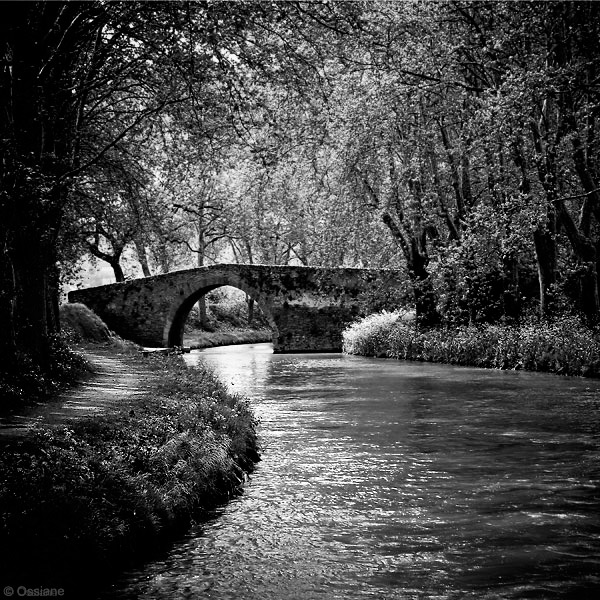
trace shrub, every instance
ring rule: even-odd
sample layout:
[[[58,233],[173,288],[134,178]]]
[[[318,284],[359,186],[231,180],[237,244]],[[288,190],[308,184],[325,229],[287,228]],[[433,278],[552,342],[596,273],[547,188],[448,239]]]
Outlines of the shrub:
[[[368,356],[378,356],[385,353],[389,348],[388,341],[388,337],[394,326],[404,313],[401,311],[394,311],[392,312],[385,311],[370,315],[352,324],[343,334],[343,346],[344,352],[351,354],[356,354]]]

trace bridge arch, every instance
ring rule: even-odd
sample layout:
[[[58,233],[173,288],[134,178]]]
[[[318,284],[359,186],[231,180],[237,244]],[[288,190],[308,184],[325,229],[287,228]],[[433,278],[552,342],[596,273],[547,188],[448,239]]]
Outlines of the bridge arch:
[[[180,294],[179,300],[174,302],[166,317],[163,333],[163,345],[166,347],[183,346],[184,327],[190,312],[199,299],[211,291],[220,287],[227,286],[235,287],[245,293],[254,300],[263,313],[273,331],[273,341],[275,342],[278,336],[278,329],[268,302],[260,292],[236,274],[230,274],[213,277],[212,280],[199,283],[189,282],[188,291]]]
[[[342,347],[342,332],[345,325],[363,314],[397,307],[402,299],[402,273],[394,270],[376,269],[334,268],[275,265],[218,264],[209,266],[172,272],[139,279],[92,288],[71,291],[68,298],[72,302],[82,302],[98,314],[114,332],[143,346],[162,346],[181,345],[184,325],[191,308],[203,294],[222,286],[233,286],[248,294],[262,310],[274,332],[274,352],[287,352],[340,351]]]

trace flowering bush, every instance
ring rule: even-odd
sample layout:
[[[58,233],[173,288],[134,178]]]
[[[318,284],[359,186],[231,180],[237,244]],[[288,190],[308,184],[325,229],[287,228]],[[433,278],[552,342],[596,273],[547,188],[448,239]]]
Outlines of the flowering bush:
[[[370,315],[354,323],[344,332],[343,339],[343,344],[344,352],[351,354],[356,354],[368,356],[378,356],[385,353],[388,349],[388,337],[390,332],[404,313],[403,311],[396,311],[390,312],[385,311]]]

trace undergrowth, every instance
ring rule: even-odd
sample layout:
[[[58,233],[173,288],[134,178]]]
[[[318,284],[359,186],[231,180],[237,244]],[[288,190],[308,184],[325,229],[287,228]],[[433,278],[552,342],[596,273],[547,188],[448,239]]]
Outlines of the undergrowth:
[[[68,341],[64,336],[57,335],[51,338],[47,365],[43,368],[27,356],[22,356],[7,369],[0,365],[0,410],[5,411],[46,398],[54,394],[62,388],[75,382],[89,369],[89,365],[81,355],[70,348]]]
[[[383,313],[369,316],[351,325],[344,333],[344,351],[350,354],[373,356],[386,356],[392,358],[502,369],[519,369],[581,376],[600,377],[600,338],[598,332],[587,327],[575,316],[564,316],[551,322],[533,322],[519,326],[497,325],[465,326],[421,329],[413,322],[403,322],[399,313]]]
[[[255,419],[246,401],[230,394],[211,371],[187,368],[178,357],[152,357],[150,368],[157,376],[146,395],[117,414],[74,422],[62,428],[39,427],[25,440],[4,443],[0,457],[0,504],[3,510],[0,531],[3,571],[13,574],[13,582],[62,586],[76,574],[87,577],[117,567],[185,527],[195,518],[236,492],[258,457]]]

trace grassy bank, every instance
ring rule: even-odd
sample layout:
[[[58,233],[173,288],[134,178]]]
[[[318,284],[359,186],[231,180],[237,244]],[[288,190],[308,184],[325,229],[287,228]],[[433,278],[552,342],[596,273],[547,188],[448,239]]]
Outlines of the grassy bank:
[[[113,414],[74,421],[62,427],[38,426],[28,437],[3,440],[0,457],[0,504],[3,518],[0,522],[1,583],[5,585],[58,586],[66,589],[89,582],[142,557],[189,526],[190,522],[238,492],[247,475],[259,459],[255,417],[243,397],[231,395],[210,370],[186,368],[180,356],[142,358],[138,353],[120,354],[120,359],[153,374],[146,392]]]
[[[519,369],[580,376],[600,377],[600,338],[598,332],[585,327],[577,317],[566,316],[551,322],[534,322],[518,326],[490,325],[419,329],[414,322],[403,321],[401,312],[385,312],[369,316],[349,327],[344,333],[344,351],[351,354],[364,355],[502,369]]]

